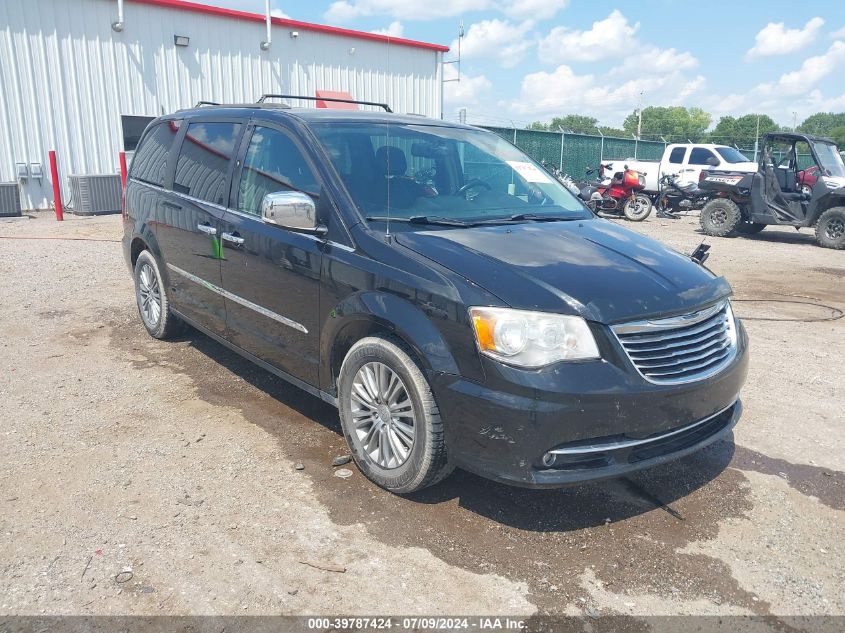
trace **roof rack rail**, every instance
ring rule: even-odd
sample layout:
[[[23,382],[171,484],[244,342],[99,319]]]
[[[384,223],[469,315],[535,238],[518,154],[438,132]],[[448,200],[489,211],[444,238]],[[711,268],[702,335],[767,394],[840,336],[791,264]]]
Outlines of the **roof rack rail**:
[[[203,106],[218,106],[221,104],[219,103],[210,101],[200,100],[202,101],[198,101],[194,107],[197,108]]]
[[[391,108],[385,103],[356,100],[331,97],[317,97],[279,94],[264,94],[256,103],[264,103],[268,98],[285,99],[298,99],[314,101],[334,102],[355,104],[373,106],[382,108],[389,113],[393,112]]]

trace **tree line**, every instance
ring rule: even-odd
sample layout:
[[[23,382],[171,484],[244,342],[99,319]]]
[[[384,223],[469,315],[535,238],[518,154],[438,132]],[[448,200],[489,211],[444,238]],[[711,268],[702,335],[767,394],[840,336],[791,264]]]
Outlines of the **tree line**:
[[[700,108],[670,107],[651,106],[643,109],[641,124],[636,110],[626,117],[621,128],[600,125],[598,119],[586,115],[571,114],[553,118],[548,124],[538,121],[528,125],[527,129],[595,135],[599,133],[605,136],[630,137],[637,134],[638,125],[641,125],[640,139],[676,142],[708,142],[736,146],[743,149],[753,149],[758,131],[761,136],[767,132],[792,131],[792,128],[782,127],[767,115],[754,113],[738,117],[722,116],[713,129],[709,129],[713,120],[713,116]],[[845,148],[845,112],[839,113],[816,113],[806,118],[796,128],[798,132],[832,138],[840,148]]]

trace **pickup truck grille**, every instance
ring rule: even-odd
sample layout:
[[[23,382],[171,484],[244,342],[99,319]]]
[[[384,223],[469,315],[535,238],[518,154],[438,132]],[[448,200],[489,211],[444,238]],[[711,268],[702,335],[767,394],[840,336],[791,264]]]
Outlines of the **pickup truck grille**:
[[[725,301],[691,314],[663,319],[633,322],[612,326],[613,331],[634,366],[645,379],[655,384],[673,384],[690,382],[706,378],[720,371],[734,358],[736,351],[736,327],[729,302]]]

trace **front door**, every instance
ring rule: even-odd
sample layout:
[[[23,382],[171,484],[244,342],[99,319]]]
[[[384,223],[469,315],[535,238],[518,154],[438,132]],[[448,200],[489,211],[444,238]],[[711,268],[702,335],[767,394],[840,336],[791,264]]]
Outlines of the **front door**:
[[[798,225],[804,223],[809,205],[809,197],[802,192],[798,175],[802,164],[813,160],[813,155],[807,143],[782,140],[772,140],[764,147],[760,171],[762,175],[762,194],[766,206],[783,223]]]
[[[318,385],[319,351],[319,284],[322,252],[321,242],[313,236],[263,223],[260,212],[261,202],[265,194],[294,189],[313,194],[320,210],[319,184],[312,166],[299,145],[287,131],[268,123],[260,123],[248,128],[240,167],[235,174],[230,210],[224,218],[224,229],[221,237],[224,255],[222,262],[222,283],[227,299],[227,318],[230,340],[240,347],[289,374],[312,385]]]
[[[226,333],[226,305],[221,289],[220,261],[222,256],[220,238],[229,190],[230,163],[241,131],[241,123],[202,121],[189,123],[181,144],[173,179],[172,191],[162,192],[160,220],[156,233],[167,269],[174,307],[187,318],[221,336]]]

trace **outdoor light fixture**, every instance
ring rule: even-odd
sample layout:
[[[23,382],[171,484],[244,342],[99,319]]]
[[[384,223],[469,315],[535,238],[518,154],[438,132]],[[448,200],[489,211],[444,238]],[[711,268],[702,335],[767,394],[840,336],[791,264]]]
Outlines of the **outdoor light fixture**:
[[[298,31],[291,31],[290,33],[290,37],[293,39],[295,39],[299,37],[299,35]]]
[[[188,47],[190,43],[190,39],[188,36],[178,35],[174,35],[174,45],[181,47]]]

